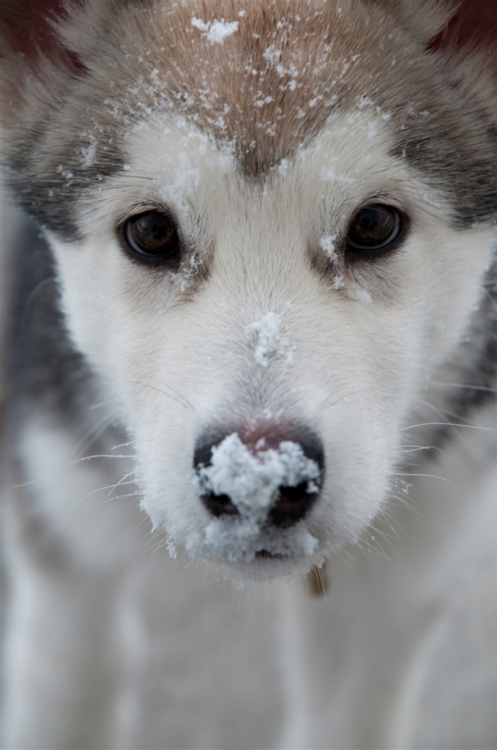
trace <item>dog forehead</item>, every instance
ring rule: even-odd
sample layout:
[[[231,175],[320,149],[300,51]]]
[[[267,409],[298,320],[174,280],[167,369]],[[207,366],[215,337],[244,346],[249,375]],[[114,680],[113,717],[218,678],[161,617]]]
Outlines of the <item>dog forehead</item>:
[[[229,144],[236,155],[241,172],[249,177],[264,174],[317,134],[333,110],[353,107],[366,92],[373,94],[379,87],[388,88],[388,74],[384,63],[402,52],[393,15],[380,12],[373,14],[369,3],[355,2],[332,3],[319,0],[250,0],[219,0],[208,2],[193,1],[166,6],[158,5],[148,9],[148,22],[144,26],[149,58],[155,66],[150,74],[152,91],[164,86],[166,97],[180,114],[214,137],[216,141]],[[154,27],[154,35],[150,35],[150,22]]]

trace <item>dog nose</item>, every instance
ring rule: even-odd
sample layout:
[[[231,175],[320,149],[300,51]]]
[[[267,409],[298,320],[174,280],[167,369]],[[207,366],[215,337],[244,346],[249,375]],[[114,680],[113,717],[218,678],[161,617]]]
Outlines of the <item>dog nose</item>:
[[[261,430],[242,431],[206,436],[198,441],[194,456],[194,468],[200,480],[200,498],[211,515],[217,518],[224,516],[264,517],[266,524],[285,529],[302,520],[318,498],[324,475],[324,450],[319,438],[307,430],[284,430],[267,429]]]

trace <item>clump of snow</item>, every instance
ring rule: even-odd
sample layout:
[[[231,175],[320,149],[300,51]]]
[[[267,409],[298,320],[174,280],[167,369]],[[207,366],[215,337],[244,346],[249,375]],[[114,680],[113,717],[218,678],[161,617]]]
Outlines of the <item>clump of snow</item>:
[[[198,470],[197,479],[201,493],[207,492],[219,495],[228,495],[241,514],[250,517],[259,517],[259,510],[263,511],[263,519],[267,510],[278,495],[279,488],[283,486],[295,487],[307,480],[309,493],[316,492],[320,471],[318,463],[306,456],[300,444],[290,441],[283,441],[277,449],[264,449],[264,440],[257,444],[255,453],[251,452],[241,440],[237,433],[233,433],[212,450],[211,464]]]
[[[241,519],[228,517],[215,519],[209,523],[204,532],[203,547],[207,554],[213,561],[233,564],[253,562],[258,552],[267,552],[276,557],[286,558],[291,557],[310,557],[317,551],[318,541],[305,527],[302,523],[289,529],[259,528],[256,523]],[[196,545],[192,545],[191,540],[187,546],[188,552],[194,552]]]
[[[276,556],[310,556],[316,551],[318,543],[302,523],[287,529],[275,528],[266,522],[269,509],[277,501],[281,487],[295,487],[307,481],[307,492],[313,495],[319,488],[322,474],[317,462],[306,456],[301,446],[293,441],[282,442],[277,449],[264,449],[264,441],[260,441],[254,453],[243,443],[237,433],[232,433],[212,450],[211,465],[199,467],[194,477],[194,484],[199,495],[210,493],[229,496],[239,512],[238,516],[223,516],[212,520],[205,529],[202,538],[193,535],[186,546],[191,553],[200,549],[216,560],[226,562],[252,562],[258,552],[264,551]]]
[[[182,293],[186,292],[194,284],[198,274],[198,269],[200,264],[200,260],[197,254],[193,254],[190,258],[188,263],[179,273],[171,273],[170,277],[173,282],[178,285],[181,292]]]
[[[325,253],[329,260],[334,261],[337,259],[336,246],[335,248],[336,239],[336,235],[325,235],[320,240],[320,247]]]
[[[282,51],[272,44],[268,45],[267,49],[264,51],[263,56],[270,65],[275,65],[280,62]]]
[[[352,289],[353,295],[355,299],[362,303],[367,304],[372,304],[372,298],[369,292],[358,284],[356,282]]]
[[[62,174],[60,175],[69,183],[73,182],[72,181],[74,176],[72,172],[64,168],[63,165],[59,165],[56,170],[58,174]]]
[[[325,182],[335,182],[341,184],[353,184],[355,180],[351,177],[346,175],[342,175],[337,173],[334,168],[324,168],[322,171],[322,177]]]
[[[87,148],[82,148],[82,153],[83,157],[82,166],[85,169],[92,167],[95,161],[97,153],[97,143],[94,138],[90,138],[90,142]]]
[[[200,19],[193,17],[191,21],[192,26],[204,32],[207,38],[211,44],[224,44],[224,40],[236,32],[239,27],[239,21],[234,21],[230,22],[223,20],[215,20],[209,23],[204,22]]]
[[[275,101],[274,97],[270,96],[265,96],[261,98],[254,101],[253,104],[255,107],[260,108]]]
[[[246,331],[247,336],[254,340],[254,357],[257,363],[264,367],[268,367],[270,360],[275,357],[283,358],[290,363],[293,361],[293,355],[294,347],[292,347],[288,339],[281,335],[281,320],[275,313],[269,312],[262,319],[247,326]]]

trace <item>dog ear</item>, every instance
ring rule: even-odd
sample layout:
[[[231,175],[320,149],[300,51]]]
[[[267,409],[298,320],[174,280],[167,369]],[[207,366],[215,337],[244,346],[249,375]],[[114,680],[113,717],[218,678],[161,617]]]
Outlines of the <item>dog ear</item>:
[[[20,123],[28,111],[32,120],[36,121],[38,104],[56,99],[58,91],[70,76],[83,74],[86,69],[79,54],[72,49],[63,36],[64,28],[86,5],[87,0],[0,0],[0,106],[2,110],[2,145],[14,137]]]
[[[455,3],[445,0],[446,4],[454,6],[454,11],[449,22],[430,44],[430,49],[437,50],[445,50],[457,61],[475,53],[479,54],[481,60],[486,62],[489,72],[497,78],[497,0],[463,0]]]
[[[64,22],[70,13],[77,11],[83,0],[12,0],[0,0],[0,36],[1,48],[0,57],[15,62],[22,67],[27,65],[32,69],[45,60],[72,67],[76,67],[80,64],[75,55],[66,48],[56,27]]]

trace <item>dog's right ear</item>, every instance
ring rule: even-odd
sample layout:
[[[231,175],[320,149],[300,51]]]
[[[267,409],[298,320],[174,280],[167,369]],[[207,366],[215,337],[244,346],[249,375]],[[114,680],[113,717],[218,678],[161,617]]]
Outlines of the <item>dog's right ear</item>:
[[[67,50],[56,27],[67,20],[70,14],[75,13],[82,4],[82,0],[0,0],[0,36],[1,44],[0,59],[15,60],[20,66],[27,65],[34,71],[39,64],[46,60],[77,67],[79,63],[75,55]]]
[[[479,54],[481,62],[486,66],[487,72],[497,78],[497,0],[441,0],[442,6],[446,6],[451,12],[450,20],[430,43],[430,49],[447,51],[455,63],[476,53]]]
[[[10,133],[15,131],[28,101],[34,106],[36,101],[51,99],[63,81],[69,76],[84,74],[85,68],[79,55],[72,50],[63,38],[63,29],[86,5],[87,0],[0,0],[0,106],[2,113],[3,137],[8,139]]]

